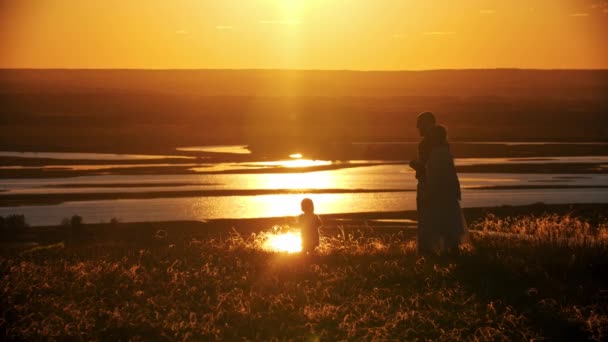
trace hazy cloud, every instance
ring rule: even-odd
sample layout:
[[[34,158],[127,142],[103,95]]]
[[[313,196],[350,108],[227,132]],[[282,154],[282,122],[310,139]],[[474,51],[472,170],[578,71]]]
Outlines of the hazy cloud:
[[[233,26],[225,25],[219,25],[215,27],[218,30],[231,30],[235,28]]]
[[[481,14],[495,14],[496,12],[496,10],[490,9],[482,9],[478,12]]]
[[[594,2],[591,6],[590,4],[590,8],[594,10],[598,10],[604,13],[608,14],[608,1],[599,1],[595,3]]]
[[[180,29],[178,30],[176,30],[175,33],[177,34],[184,35],[189,33],[189,31],[188,30]]]
[[[289,19],[285,20],[262,20],[258,22],[261,24],[272,24],[291,25],[299,25],[301,22],[298,20],[294,20]]]
[[[585,17],[589,16],[589,13],[574,13],[570,15],[573,17]]]
[[[432,31],[430,32],[423,32],[424,35],[443,36],[441,35],[452,35],[456,33],[452,31]]]

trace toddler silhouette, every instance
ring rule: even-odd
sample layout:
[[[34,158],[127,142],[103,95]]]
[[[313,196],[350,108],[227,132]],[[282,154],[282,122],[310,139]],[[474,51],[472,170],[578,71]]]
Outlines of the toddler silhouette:
[[[301,201],[301,208],[303,212],[298,218],[298,225],[300,226],[303,252],[310,253],[319,245],[319,228],[322,227],[322,222],[319,216],[314,214],[314,204],[312,200],[308,198],[306,198]]]

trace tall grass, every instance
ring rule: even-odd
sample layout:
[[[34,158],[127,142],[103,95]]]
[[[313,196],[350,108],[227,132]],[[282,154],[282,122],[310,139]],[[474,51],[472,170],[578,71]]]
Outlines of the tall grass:
[[[154,245],[130,241],[121,245],[101,242],[60,245],[0,256],[1,298],[0,336],[5,339],[72,339],[263,340],[303,339],[350,340],[455,340],[459,339],[494,340],[525,340],[546,338],[605,339],[608,325],[606,289],[608,284],[606,276],[595,274],[607,265],[606,223],[592,227],[575,218],[551,216],[504,219],[489,216],[472,224],[472,246],[459,255],[419,257],[409,231],[380,232],[368,227],[352,230],[338,228],[324,232],[316,255],[273,253],[263,249],[264,240],[278,229],[247,235],[233,231],[228,236],[204,239],[171,240],[171,229],[158,234]]]
[[[526,239],[538,245],[546,245],[564,247],[600,247],[605,248],[608,243],[608,225],[604,222],[597,225],[593,226],[586,221],[570,215],[560,215],[554,214],[538,216],[522,216],[502,218],[489,214],[484,219],[474,223],[471,228],[475,231],[478,231],[488,235],[492,233],[505,234],[514,239]]]

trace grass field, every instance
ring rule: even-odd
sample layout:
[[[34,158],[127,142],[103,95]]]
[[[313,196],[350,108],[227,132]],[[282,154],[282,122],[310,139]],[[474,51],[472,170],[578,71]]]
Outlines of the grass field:
[[[106,236],[84,227],[68,229],[54,243],[28,246],[4,239],[0,260],[1,298],[0,339],[22,339],[185,340],[398,340],[431,339],[524,340],[548,338],[559,340],[606,340],[608,332],[608,223],[605,218],[588,221],[584,218],[566,214],[529,215],[504,217],[490,214],[471,223],[471,244],[464,247],[459,255],[417,256],[413,229],[377,229],[368,225],[351,228],[332,226],[325,230],[318,253],[312,256],[264,251],[264,241],[273,230],[258,235],[234,231],[213,235],[176,235],[170,230],[160,230],[151,236],[124,235]]]

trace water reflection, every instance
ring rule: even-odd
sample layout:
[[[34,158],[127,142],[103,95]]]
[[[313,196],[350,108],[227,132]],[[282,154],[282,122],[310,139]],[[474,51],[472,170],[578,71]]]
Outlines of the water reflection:
[[[247,145],[214,145],[212,146],[204,146],[184,147],[176,148],[177,151],[192,152],[201,152],[218,153],[241,154],[251,154],[251,151],[247,149]]]
[[[85,165],[78,164],[60,165],[31,166],[0,166],[0,170],[34,170],[38,169],[47,170],[59,170],[82,171],[88,171],[109,169],[132,168],[161,167],[186,167],[199,165],[200,164],[186,163],[173,164],[167,163],[158,163],[156,164],[107,164],[97,165],[93,164]]]
[[[253,218],[258,217],[274,217],[293,216],[293,222],[287,222],[293,225],[295,224],[295,217],[301,213],[300,203],[303,198],[311,198],[315,204],[315,213],[322,214],[352,212],[363,212],[382,211],[378,208],[392,208],[392,210],[403,210],[398,207],[403,204],[410,209],[414,208],[415,198],[415,192],[391,193],[375,193],[349,194],[312,194],[308,193],[296,194],[281,194],[273,195],[200,198],[191,207],[192,211],[191,215],[200,219],[208,218],[237,217]]]
[[[68,202],[59,205],[0,208],[0,215],[23,213],[32,225],[58,224],[62,218],[77,214],[83,216],[86,222],[98,222],[116,217],[124,221],[155,221],[184,219],[193,220],[220,218],[242,218],[280,216],[297,216],[300,212],[300,202],[303,197],[313,198],[319,214],[376,211],[410,210],[415,208],[415,191],[393,193],[307,194],[304,189],[386,189],[415,190],[416,182],[413,172],[405,165],[380,165],[311,172],[258,174],[191,174],[107,175],[66,178],[28,179],[3,179],[1,188],[8,190],[7,194],[40,194],[84,192],[91,193],[114,192],[146,192],[202,190],[267,189],[295,189],[303,193],[250,196],[233,196],[162,198],[141,200],[116,200]],[[592,186],[608,186],[608,175],[484,173],[461,173],[460,178],[464,191],[464,206],[487,206],[509,204],[526,204],[542,201],[548,203],[603,202],[608,194],[608,189],[552,189],[488,190],[480,191],[465,189],[474,187],[504,185],[558,185],[566,181],[568,185]],[[187,166],[202,171],[216,171],[252,168],[306,167],[332,165],[330,161],[304,159],[295,154],[286,160],[214,164],[149,164],[144,166]],[[457,159],[459,165],[565,162],[608,162],[607,156],[527,158],[510,159],[496,158]],[[63,168],[94,168],[123,167],[114,161],[111,165],[79,165],[85,163],[80,161],[77,165],[56,166]],[[373,161],[350,161],[349,164],[373,163]],[[74,154],[59,154],[66,158],[75,158]],[[100,154],[87,154],[101,160]],[[137,167],[145,165],[130,165],[127,167]],[[114,159],[118,155],[107,155]],[[107,186],[100,187],[101,182]]]
[[[457,141],[452,141],[451,144],[454,145],[460,144],[467,145],[499,145],[512,146],[529,145],[533,146],[540,145],[565,145],[569,146],[602,145],[608,145],[608,142],[598,142],[600,141],[592,142],[569,142],[547,141],[521,141],[517,142],[505,141],[481,141],[477,142]],[[357,142],[351,144],[353,145],[416,145],[420,142],[416,141],[390,141],[388,142]]]
[[[332,165],[331,161],[314,160],[304,159],[296,159],[292,160],[281,160],[275,161],[253,162],[222,163],[206,165],[207,166],[191,168],[190,170],[197,172],[214,172],[234,170],[254,170],[258,169],[282,167],[287,168],[303,168],[310,167]]]
[[[253,166],[249,164],[243,163],[218,163],[216,164],[212,164],[204,166],[192,168],[188,169],[196,172],[217,172],[235,170],[243,170],[248,169],[252,170],[265,168],[262,166]]]
[[[573,157],[544,157],[540,158],[536,157],[514,158],[456,158],[454,163],[458,166],[472,165],[503,164],[507,165],[518,164],[536,164],[559,163],[608,163],[608,156],[575,156]]]
[[[45,206],[28,206],[12,208],[0,208],[0,216],[11,214],[24,214],[31,226],[60,224],[62,218],[77,214],[83,217],[87,223],[107,222],[114,217],[126,222],[185,220],[200,220],[220,218],[246,218],[295,216],[300,213],[300,201],[305,197],[311,198],[315,203],[315,210],[318,214],[415,210],[415,192],[399,192],[395,193],[331,194],[309,194],[246,196],[168,198],[151,199],[68,202],[59,205]],[[482,191],[478,190],[465,190],[463,196],[463,207],[480,207],[529,204],[537,202],[554,203],[603,203],[608,195],[608,189],[565,189],[527,190]],[[266,230],[271,227],[259,227]]]
[[[154,191],[198,190],[251,189],[416,189],[416,181],[412,172],[402,165],[383,165],[379,166],[300,173],[278,174],[234,174],[172,175],[113,175],[87,176],[68,178],[14,179],[3,179],[0,187],[14,194],[20,193],[41,194],[47,193],[102,192],[115,192],[120,188],[120,184],[139,184],[140,187],[121,188],[120,192],[133,191],[150,191],[149,186],[155,186]],[[533,174],[493,173],[481,174],[463,173],[459,175],[462,187],[472,187],[502,185],[554,184],[555,180],[564,179],[569,180],[569,185],[590,186],[608,186],[608,175],[604,174],[585,175],[567,174]],[[181,183],[185,186],[162,188],[158,183]],[[118,187],[101,189],[96,185],[103,184],[116,184]],[[81,187],[76,188],[70,185],[77,184]]]
[[[345,183],[346,179],[340,176],[340,173],[328,171],[322,172],[297,173],[287,174],[261,174],[256,177],[251,177],[251,185],[256,188],[261,189],[331,189],[346,188],[350,187]]]
[[[258,165],[272,167],[302,168],[306,167],[325,166],[333,164],[331,161],[318,160],[302,159],[296,159],[294,160],[281,160],[275,161],[255,162],[248,163],[251,165]]]
[[[0,151],[0,157],[10,157],[33,158],[42,158],[66,160],[135,160],[158,159],[193,159],[196,157],[169,155],[151,155],[129,154],[90,153],[52,152],[22,152]]]
[[[502,177],[497,177],[493,178],[486,175],[478,176],[474,176],[466,174],[462,174],[459,178],[460,182],[462,186],[475,186],[486,185],[490,184],[495,185],[495,183],[513,183],[517,182],[521,183],[521,178],[506,177],[505,178],[503,174]]]

